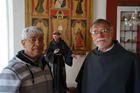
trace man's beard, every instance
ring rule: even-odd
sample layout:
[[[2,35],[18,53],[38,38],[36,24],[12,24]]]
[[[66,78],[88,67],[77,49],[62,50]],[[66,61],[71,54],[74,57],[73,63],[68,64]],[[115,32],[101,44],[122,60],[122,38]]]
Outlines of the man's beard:
[[[94,41],[95,45],[100,49],[105,48],[109,46],[109,43],[108,43],[110,39],[111,38],[99,38],[95,40]],[[102,44],[100,44],[101,41]]]

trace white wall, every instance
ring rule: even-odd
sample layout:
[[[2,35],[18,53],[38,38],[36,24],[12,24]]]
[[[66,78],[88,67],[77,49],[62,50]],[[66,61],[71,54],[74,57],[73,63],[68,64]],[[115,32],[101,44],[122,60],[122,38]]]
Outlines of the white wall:
[[[93,3],[93,7],[94,13],[93,11],[94,15],[93,13],[94,16],[94,20],[98,18],[101,18],[106,19],[106,0],[94,0]]]
[[[21,39],[21,34],[22,30],[25,26],[25,22],[24,7],[24,0],[7,0],[8,4],[9,4],[8,7],[10,7],[8,11],[9,15],[9,59],[11,59],[18,51],[22,49],[20,41]]]
[[[70,67],[66,65],[67,79],[68,88],[69,87],[76,87],[76,83],[75,80],[78,73],[81,67],[81,65],[82,65],[85,58],[85,55],[77,55],[77,59],[75,59],[74,58],[72,67]]]
[[[25,21],[23,20],[25,20],[24,7],[24,0],[12,0],[13,2],[13,23],[9,25],[13,26],[11,25],[15,26],[10,30],[15,33],[13,34],[15,35],[11,36],[11,40],[12,40],[14,41],[10,41],[14,43],[14,44],[10,46],[13,47],[14,47],[14,51],[11,53],[10,57],[11,59],[12,55],[15,55],[18,51],[22,49],[20,44],[21,32],[25,25],[24,26]],[[74,59],[73,66],[71,67],[66,66],[67,74],[67,82],[69,87],[75,87],[76,85],[75,79],[83,62],[85,58],[85,55],[81,55],[83,56],[77,56],[77,59]],[[94,9],[93,10],[94,19],[99,18],[106,18],[106,0],[94,0],[93,5]]]

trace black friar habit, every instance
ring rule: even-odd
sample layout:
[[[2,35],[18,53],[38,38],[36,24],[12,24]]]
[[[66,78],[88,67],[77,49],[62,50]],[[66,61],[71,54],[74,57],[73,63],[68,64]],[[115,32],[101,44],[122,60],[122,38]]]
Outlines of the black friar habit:
[[[72,56],[72,51],[70,49],[64,41],[65,40],[60,39],[59,42],[57,42],[54,40],[51,41],[47,50],[46,51],[46,56],[48,59],[51,65],[54,78],[54,91],[58,93],[66,93],[67,88],[66,81],[66,74],[65,67],[65,63],[70,66],[72,66],[72,59],[71,54]],[[59,53],[55,54],[53,53],[55,49],[60,49]]]
[[[114,45],[114,47],[110,50],[106,52],[102,52],[98,50],[98,48],[95,49],[90,52],[87,56],[77,77],[76,79],[78,91],[80,91],[77,93],[140,93],[140,59],[133,54],[134,53],[129,52],[122,47],[117,41],[113,41]]]

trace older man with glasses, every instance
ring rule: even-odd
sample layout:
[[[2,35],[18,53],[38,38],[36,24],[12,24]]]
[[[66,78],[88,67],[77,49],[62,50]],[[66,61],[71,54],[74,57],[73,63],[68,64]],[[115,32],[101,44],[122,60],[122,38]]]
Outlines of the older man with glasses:
[[[140,93],[140,59],[137,57],[132,53],[126,50],[119,44],[117,40],[114,40],[112,39],[113,35],[113,28],[112,24],[108,21],[104,19],[97,19],[92,25],[90,31],[94,44],[98,47],[89,52],[89,53],[85,59],[85,60],[79,73],[76,80],[78,84],[77,83],[77,88],[79,92],[80,93]]]

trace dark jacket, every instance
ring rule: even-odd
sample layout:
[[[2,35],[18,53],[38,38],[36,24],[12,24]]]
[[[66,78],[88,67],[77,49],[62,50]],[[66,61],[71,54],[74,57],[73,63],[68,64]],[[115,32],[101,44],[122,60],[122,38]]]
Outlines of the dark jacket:
[[[104,52],[98,51],[98,48],[97,48],[93,50],[88,54],[80,71],[78,75],[76,80],[78,84],[79,93],[140,93],[140,59],[136,57],[133,53],[129,52],[122,47],[117,41],[113,41],[114,45],[114,47],[110,50],[106,52]]]
[[[65,93],[67,89],[66,80],[66,74],[65,67],[65,63],[70,66],[72,66],[72,59],[71,54],[72,56],[72,51],[70,49],[64,41],[65,40],[60,39],[60,40],[61,41],[57,42],[54,40],[51,41],[47,50],[46,51],[46,56],[48,59],[52,67],[54,79],[54,91],[57,91],[59,93]],[[55,49],[60,49],[59,53],[55,54],[53,53]]]

